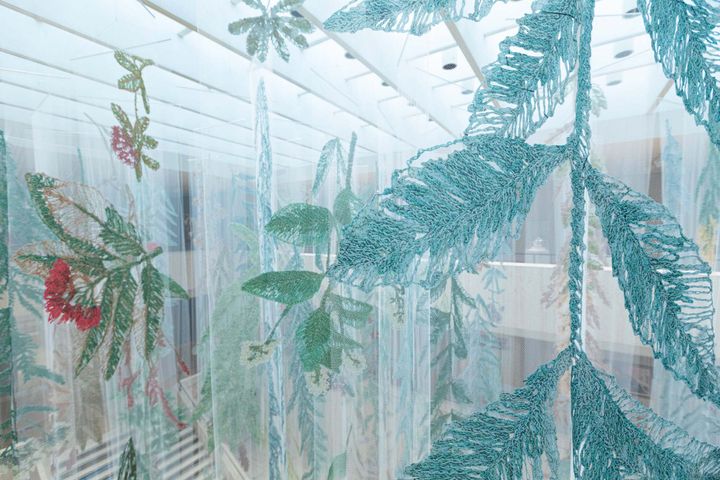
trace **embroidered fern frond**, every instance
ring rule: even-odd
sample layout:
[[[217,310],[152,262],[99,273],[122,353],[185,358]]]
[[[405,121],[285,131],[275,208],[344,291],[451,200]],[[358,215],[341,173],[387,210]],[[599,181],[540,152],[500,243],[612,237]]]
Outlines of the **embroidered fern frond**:
[[[353,283],[365,289],[381,283],[406,285],[415,281],[431,288],[448,275],[460,271],[471,271],[482,261],[493,257],[506,241],[516,235],[530,207],[536,191],[543,184],[547,177],[565,158],[565,148],[553,146],[531,146],[519,140],[482,136],[466,140],[465,148],[450,153],[447,158],[427,161],[420,167],[412,166],[394,174],[392,184],[380,197],[379,208],[367,207],[345,228],[336,264],[331,267],[330,275],[339,280]],[[426,262],[429,254],[433,262]]]
[[[587,178],[587,186],[609,245],[612,257],[613,271],[625,296],[625,303],[633,329],[643,343],[651,347],[656,358],[679,379],[684,380],[695,394],[720,405],[720,375],[715,364],[714,345],[712,291],[709,266],[699,257],[697,246],[682,233],[681,228],[665,207],[646,196],[632,190],[620,182],[592,169]]]
[[[558,478],[558,463],[557,442],[552,410],[558,380],[570,366],[572,355],[570,350],[566,349],[550,362],[541,366],[525,380],[525,386],[509,394],[503,394],[499,400],[490,404],[484,411],[476,413],[464,420],[451,424],[441,439],[434,443],[430,454],[420,462],[407,467],[406,472],[411,478],[426,480],[444,480],[449,479],[520,480],[524,478],[542,478],[543,458],[549,466],[553,480]]]
[[[354,0],[330,17],[324,24],[325,28],[332,31],[353,33],[366,28],[386,31],[409,32],[415,35],[422,35],[432,28],[436,24],[446,21],[455,21],[465,17],[476,21],[486,16],[496,0]]]
[[[720,7],[711,1],[699,0],[689,3],[673,0],[638,0],[638,7],[643,17],[646,30],[651,38],[656,61],[662,64],[665,75],[674,81],[677,93],[683,100],[686,110],[694,116],[696,122],[707,130],[712,142],[720,148],[720,80],[716,77],[720,67],[720,32],[716,28],[720,20]]]
[[[569,78],[576,65],[578,57],[577,37],[579,25],[577,0],[536,0],[533,5],[533,13],[524,16],[518,21],[519,31],[516,35],[505,39],[500,44],[500,52],[496,61],[483,69],[486,85],[477,90],[474,101],[468,108],[471,113],[470,121],[465,133],[469,135],[490,134],[526,138],[535,131],[553,114],[556,107],[563,102]]]
[[[697,441],[680,428],[660,417],[633,398],[617,384],[614,378],[594,368],[585,355],[581,354],[572,370],[572,404],[574,459],[576,470],[582,472],[582,479],[603,480],[611,478],[649,478],[663,480],[694,479],[716,479],[720,473],[720,448]]]
[[[260,11],[258,16],[245,18],[233,22],[228,25],[228,31],[235,36],[247,33],[246,44],[247,53],[262,62],[266,61],[270,44],[274,47],[279,56],[285,61],[289,61],[290,55],[286,41],[291,43],[301,50],[310,47],[304,35],[313,32],[314,28],[310,22],[301,16],[296,16],[291,13],[302,4],[304,0],[282,0],[276,3],[271,9],[258,0],[242,0],[245,4]]]

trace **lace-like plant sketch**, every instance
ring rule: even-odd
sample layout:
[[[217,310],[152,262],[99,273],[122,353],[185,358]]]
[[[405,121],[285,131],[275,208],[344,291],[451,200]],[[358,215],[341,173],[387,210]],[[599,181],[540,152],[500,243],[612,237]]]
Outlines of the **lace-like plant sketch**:
[[[347,163],[339,139],[331,139],[322,150],[313,184],[311,197],[315,197],[326,178],[330,165],[334,161],[345,176],[344,186],[333,201],[333,210],[307,202],[290,204],[275,212],[265,227],[266,234],[291,246],[313,248],[316,252],[316,266],[320,273],[308,270],[271,271],[260,274],[244,283],[243,290],[254,295],[285,305],[284,309],[263,342],[247,342],[242,346],[241,357],[248,364],[262,363],[270,357],[278,342],[276,335],[278,327],[294,307],[310,300],[319,293],[326,278],[326,271],[334,250],[333,233],[339,234],[339,227],[349,222],[361,204],[351,187],[352,165],[357,138],[353,133]],[[336,282],[328,281],[320,297],[319,304],[299,325],[295,333],[295,344],[311,391],[320,396],[330,388],[332,377],[343,369],[354,371],[363,371],[365,363],[361,345],[349,336],[347,330],[363,327],[373,308],[368,304],[340,293]]]
[[[154,61],[117,50],[114,55],[115,59],[119,65],[129,72],[121,77],[117,82],[118,88],[134,93],[134,121],[131,121],[127,113],[117,103],[111,103],[112,112],[119,125],[112,126],[111,145],[112,150],[121,161],[134,169],[137,180],[141,180],[143,172],[143,164],[152,170],[158,170],[160,166],[158,162],[147,155],[146,151],[155,149],[158,145],[158,141],[146,133],[150,123],[149,117],[150,107],[145,83],[142,75],[145,68],[154,64]],[[138,106],[139,99],[146,115],[141,115]]]
[[[241,0],[247,5],[260,11],[260,15],[241,19],[228,25],[228,31],[235,36],[247,33],[246,42],[247,53],[261,62],[266,62],[270,43],[285,62],[289,61],[290,55],[286,42],[289,42],[302,50],[310,47],[304,35],[314,32],[313,25],[296,10],[305,0],[281,0],[272,7],[265,6],[261,0]]]
[[[44,299],[50,322],[73,323],[84,334],[81,352],[76,364],[76,375],[99,353],[104,357],[106,379],[110,379],[118,366],[125,342],[131,337],[131,331],[136,327],[142,330],[143,341],[140,347],[148,360],[159,341],[166,297],[189,298],[182,286],[153,266],[153,259],[163,253],[162,248],[144,243],[135,226],[122,217],[115,208],[105,200],[97,190],[82,184],[59,180],[41,173],[25,175],[30,196],[39,217],[59,242],[44,242],[23,247],[16,255],[17,263],[26,273],[42,277],[45,282]]]
[[[473,272],[479,263],[491,259],[508,240],[516,237],[538,189],[557,166],[569,162],[572,197],[568,275],[570,330],[568,347],[526,379],[525,386],[491,404],[484,410],[451,425],[426,458],[406,468],[407,475],[420,479],[475,478],[496,479],[559,478],[559,456],[552,409],[559,377],[570,370],[573,466],[577,479],[631,478],[717,478],[720,473],[720,448],[697,441],[629,396],[611,376],[601,371],[586,355],[582,331],[586,253],[586,193],[595,207],[635,334],[673,374],[698,397],[720,406],[720,374],[715,364],[711,270],[666,207],[597,170],[590,164],[591,36],[594,13],[594,0],[535,0],[532,12],[518,21],[519,33],[501,42],[498,60],[483,71],[488,87],[480,87],[470,108],[470,123],[463,138],[445,145],[456,148],[445,157],[418,164],[419,154],[393,176],[392,185],[367,206],[344,228],[337,260],[327,273],[331,279],[351,283],[368,290],[378,285],[407,285],[414,282],[431,289],[461,271]],[[689,113],[706,129],[713,143],[720,144],[720,87],[713,73],[718,71],[718,7],[704,0],[689,4],[667,0],[640,0],[638,6],[658,59]],[[439,20],[454,19],[465,0],[400,2],[393,0],[356,1],[327,20],[326,28],[352,32],[365,27],[380,30],[403,30],[411,20],[410,33],[422,33]],[[565,86],[576,73],[575,124],[564,146],[530,145],[524,140],[541,126],[564,98]]]

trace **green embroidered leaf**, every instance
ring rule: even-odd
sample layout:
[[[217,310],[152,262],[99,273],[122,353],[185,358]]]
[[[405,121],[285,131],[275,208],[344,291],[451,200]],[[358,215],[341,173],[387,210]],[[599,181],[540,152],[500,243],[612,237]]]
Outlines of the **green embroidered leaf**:
[[[680,226],[664,206],[641,194],[632,190],[620,182],[593,169],[588,175],[587,186],[611,250],[613,272],[625,296],[625,303],[633,329],[643,343],[651,347],[656,358],[679,379],[684,380],[695,394],[720,405],[720,374],[715,366],[711,269],[699,256],[697,246],[683,234]]]
[[[114,116],[119,123],[122,129],[128,132],[132,132],[133,126],[128,116],[120,106],[114,103],[111,103],[111,109]]]
[[[276,212],[265,227],[266,232],[278,239],[299,246],[328,246],[333,221],[329,209],[304,203],[295,203],[286,206]]]
[[[716,3],[700,0],[689,3],[670,0],[639,0],[638,7],[644,20],[646,30],[651,38],[656,61],[662,64],[665,75],[674,81],[677,93],[683,100],[686,110],[693,115],[698,125],[704,126],[714,144],[720,148],[720,84],[717,77],[720,54],[718,47],[720,35],[716,27],[720,21],[720,12]]]
[[[572,405],[574,460],[577,471],[582,471],[582,479],[599,480],[615,478],[688,479],[706,479],[717,478],[720,474],[720,448],[697,441],[680,428],[655,414],[623,390],[612,377],[595,369],[583,353],[572,370]]]
[[[409,32],[414,35],[422,35],[431,29],[434,25],[446,21],[456,21],[464,17],[477,21],[488,14],[495,0],[476,0],[472,1],[460,0],[354,0],[341,10],[335,13],[324,22],[324,27],[328,30],[339,32],[355,32],[367,28],[378,30],[400,32]]]
[[[556,166],[565,159],[565,147],[545,146],[531,146],[519,140],[490,136],[467,138],[465,148],[450,153],[446,159],[430,160],[419,167],[412,167],[394,173],[392,186],[381,195],[379,209],[366,208],[344,229],[336,264],[331,267],[329,274],[334,278],[368,289],[380,283],[406,285],[415,281],[429,288],[456,272],[473,270],[480,262],[492,258],[507,241],[517,235],[537,190]]]
[[[320,288],[324,275],[307,271],[282,271],[278,272],[267,272],[251,279],[244,283],[242,289],[247,292],[269,300],[288,305],[294,305],[305,301],[311,298]]]
[[[158,271],[158,273],[163,283],[163,286],[165,290],[171,297],[183,299],[189,299],[190,297],[186,290],[170,277]]]
[[[483,412],[478,412],[465,419],[450,425],[440,440],[434,442],[430,454],[423,460],[406,468],[406,474],[413,478],[427,480],[466,479],[472,478],[485,479],[504,479],[543,478],[542,461],[544,457],[553,480],[558,478],[557,438],[553,422],[552,405],[558,380],[571,365],[572,354],[566,349],[552,361],[542,366],[526,379],[525,386],[509,394],[503,394],[499,400],[490,404]]]
[[[164,298],[163,291],[165,287],[163,278],[159,271],[148,262],[143,268],[141,275],[141,282],[143,301],[145,305],[145,357],[149,359],[156,345],[161,326],[164,306]]]
[[[130,438],[124,448],[120,458],[120,465],[117,480],[137,480],[138,476],[136,454],[132,438]]]
[[[314,371],[322,365],[332,369],[331,352],[331,341],[334,331],[330,315],[322,309],[317,309],[308,318],[299,325],[296,334],[296,339],[299,355],[305,371]]]
[[[122,354],[122,347],[133,324],[133,314],[138,285],[136,281],[129,270],[122,270],[110,276],[108,281],[112,286],[110,290],[103,293],[103,298],[101,304],[101,318],[107,318],[112,328],[112,336],[109,346],[109,350],[105,372],[105,379],[109,380],[114,373]],[[111,295],[111,299],[106,301],[105,294]]]
[[[145,250],[134,225],[125,221],[113,207],[106,207],[106,221],[102,226],[100,236],[105,243],[120,255],[139,256],[145,254]]]
[[[327,480],[341,480],[346,478],[347,472],[347,451],[346,451],[334,457],[331,463],[328,473]]]
[[[343,323],[348,324],[354,327],[361,327],[366,324],[372,310],[372,306],[368,304],[351,298],[329,293],[325,298],[325,308],[328,313],[337,313]]]
[[[516,35],[505,39],[500,44],[500,52],[496,61],[483,69],[486,85],[477,90],[474,101],[468,108],[471,113],[470,121],[465,133],[469,135],[484,134],[495,134],[525,139],[538,129],[553,114],[555,109],[564,99],[565,88],[578,61],[578,48],[577,39],[579,27],[577,0],[536,0],[533,4],[533,13],[523,16],[518,22],[519,30]]]
[[[118,80],[118,88],[132,92],[136,92],[140,88],[141,82],[137,76],[133,74],[126,74]]]
[[[100,323],[96,327],[91,329],[85,334],[84,345],[78,359],[77,365],[75,369],[75,377],[79,376],[82,371],[88,364],[104,342],[109,328],[112,323],[112,315],[115,305],[115,290],[121,287],[120,282],[121,278],[117,275],[111,275],[106,281],[102,291],[102,297],[100,306],[101,312],[101,316]]]
[[[337,196],[334,202],[333,213],[336,221],[341,225],[346,225],[350,224],[355,215],[359,212],[362,206],[362,202],[353,192],[350,188],[344,188]]]
[[[114,257],[102,246],[100,234],[104,213],[107,203],[96,189],[77,183],[60,181],[41,173],[27,173],[26,180],[32,202],[41,219],[51,232],[70,249],[80,255],[108,260]]]

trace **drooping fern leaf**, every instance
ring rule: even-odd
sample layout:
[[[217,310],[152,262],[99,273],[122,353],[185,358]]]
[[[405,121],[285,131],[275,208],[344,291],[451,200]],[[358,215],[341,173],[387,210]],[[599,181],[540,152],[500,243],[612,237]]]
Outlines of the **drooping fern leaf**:
[[[430,363],[437,373],[431,401],[431,437],[436,439],[449,421],[456,421],[464,418],[457,408],[460,403],[466,405],[472,403],[464,383],[453,370],[456,360],[462,360],[468,358],[468,350],[466,346],[464,320],[466,309],[476,309],[477,305],[461,285],[459,278],[453,276],[440,287],[443,291],[447,289],[447,283],[450,283],[449,300],[449,310],[443,310],[438,304],[430,309],[431,335],[431,342],[437,348]]]
[[[330,268],[330,275],[339,280],[350,282],[368,290],[378,283],[406,285],[416,281],[431,288],[448,275],[460,271],[472,271],[479,262],[493,257],[506,241],[516,235],[531,205],[535,193],[553,169],[565,159],[565,148],[552,146],[531,146],[519,140],[481,136],[466,140],[465,148],[450,153],[446,159],[431,160],[418,167],[413,166],[394,174],[391,187],[381,195],[379,209],[366,208],[345,228],[336,264]],[[422,261],[429,255],[433,262]]]
[[[552,405],[558,380],[571,364],[572,352],[566,349],[550,362],[542,366],[526,379],[525,386],[509,394],[503,394],[499,400],[490,404],[484,411],[476,413],[464,420],[451,424],[441,439],[435,442],[428,457],[406,469],[406,473],[413,478],[425,480],[470,479],[499,480],[520,480],[524,478],[542,478],[543,457],[551,470],[551,478],[558,479],[558,459],[556,434],[553,422]]]
[[[490,134],[526,138],[536,130],[553,114],[555,109],[564,99],[565,88],[578,59],[577,37],[579,26],[577,0],[536,0],[533,6],[533,13],[524,16],[518,21],[519,31],[516,35],[505,39],[500,44],[500,52],[496,61],[483,69],[486,85],[479,88],[469,108],[471,115],[466,134]]]
[[[577,471],[582,472],[582,479],[603,480],[613,478],[649,478],[661,480],[703,479],[716,479],[720,474],[720,448],[697,441],[680,428],[655,414],[623,390],[612,377],[594,368],[585,355],[581,354],[572,370],[572,404],[574,459]]]
[[[643,343],[651,347],[656,358],[679,379],[684,380],[695,394],[720,405],[720,375],[715,364],[713,322],[712,288],[709,266],[699,257],[697,246],[683,234],[679,225],[665,207],[646,196],[632,190],[620,182],[593,169],[588,175],[587,185],[611,251],[613,271],[625,296],[625,303],[633,329]]]
[[[422,35],[435,25],[445,21],[455,21],[465,17],[476,21],[487,15],[496,0],[354,0],[326,20],[324,24],[326,29],[339,32],[349,32],[353,33],[366,28],[377,30],[407,32],[416,35]]]
[[[720,32],[716,28],[720,20],[720,7],[711,1],[701,0],[690,2],[671,0],[638,0],[638,7],[643,17],[646,30],[651,38],[656,61],[662,64],[665,75],[674,81],[677,93],[682,97],[686,110],[694,116],[696,122],[707,130],[712,142],[720,148],[720,81],[717,76],[720,63]]]

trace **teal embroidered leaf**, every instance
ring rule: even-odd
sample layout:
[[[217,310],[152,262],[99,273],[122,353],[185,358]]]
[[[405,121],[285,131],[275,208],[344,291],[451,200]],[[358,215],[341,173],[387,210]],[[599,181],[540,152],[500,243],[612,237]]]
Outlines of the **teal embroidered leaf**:
[[[164,298],[163,291],[165,287],[162,275],[153,265],[148,262],[143,268],[141,274],[141,285],[143,300],[145,307],[144,317],[145,325],[145,339],[144,344],[145,352],[145,357],[149,359],[155,348],[160,331],[164,306]]]
[[[437,306],[432,306],[430,311],[431,335],[431,342],[436,349],[431,362],[431,366],[436,369],[437,380],[435,382],[431,406],[431,435],[433,439],[437,438],[448,422],[464,418],[457,410],[457,404],[471,404],[472,401],[467,394],[465,385],[453,371],[454,361],[468,358],[468,351],[464,334],[464,319],[469,315],[465,308],[476,309],[477,305],[461,285],[457,277],[453,276],[446,282],[440,284],[431,294],[431,299],[439,300],[449,283],[450,287],[449,310],[445,311]]]
[[[495,134],[525,139],[536,130],[553,114],[555,109],[564,99],[565,89],[578,60],[577,38],[579,27],[577,0],[536,0],[533,5],[533,13],[525,15],[518,21],[519,29],[517,34],[500,42],[500,52],[496,61],[483,69],[486,85],[479,88],[469,108],[471,114],[466,134]]]
[[[526,379],[525,386],[509,394],[503,394],[499,400],[490,404],[484,411],[475,413],[466,419],[450,424],[442,438],[434,442],[430,453],[425,459],[406,468],[406,474],[415,479],[428,480],[465,479],[473,478],[491,480],[499,479],[518,480],[525,478],[542,478],[542,461],[544,457],[550,469],[552,479],[558,479],[557,439],[553,421],[552,405],[558,380],[571,364],[572,353],[566,349],[550,362],[542,366]]]
[[[130,438],[124,448],[120,458],[120,466],[117,478],[117,480],[137,480],[138,476],[138,470],[135,447],[132,438]]]
[[[335,199],[333,207],[333,213],[336,221],[341,225],[347,225],[351,222],[353,218],[360,210],[362,206],[362,202],[354,193],[350,188],[345,188],[339,193]]]
[[[256,296],[287,305],[294,305],[305,301],[309,299],[317,293],[323,280],[324,275],[308,271],[281,271],[277,272],[266,272],[245,282],[242,287],[243,290]]]
[[[325,298],[325,309],[331,314],[336,313],[342,323],[350,325],[357,328],[363,327],[367,322],[372,310],[372,306],[364,302],[332,293],[328,293]]]
[[[680,226],[664,206],[641,194],[632,190],[620,182],[593,169],[587,176],[587,187],[594,204],[611,251],[613,271],[625,296],[625,303],[633,329],[643,343],[651,347],[656,358],[679,379],[684,380],[695,394],[720,405],[720,375],[715,365],[711,269],[699,256],[697,246],[683,234]]]
[[[574,460],[577,471],[582,471],[582,479],[601,480],[613,478],[646,478],[671,480],[682,479],[712,479],[720,476],[720,448],[697,441],[680,428],[655,414],[623,390],[612,377],[595,369],[584,355],[580,355],[571,373]]]
[[[316,369],[321,365],[325,365],[327,368],[332,369],[333,365],[331,357],[331,341],[334,330],[332,324],[332,320],[330,315],[322,309],[317,309],[308,318],[299,325],[296,334],[296,340],[298,344],[299,355],[305,371],[312,371]]]
[[[326,208],[303,203],[295,203],[286,206],[274,213],[269,222],[265,227],[266,232],[278,239],[299,246],[327,246],[330,238],[333,221],[330,211]]]
[[[366,28],[377,30],[407,32],[416,35],[421,35],[427,32],[436,24],[447,21],[455,21],[465,17],[477,21],[487,15],[496,0],[354,0],[341,10],[335,13],[324,22],[324,27],[328,30],[339,32],[349,32],[353,33]]]
[[[312,187],[312,195],[316,196],[318,193],[327,176],[330,167],[334,160],[336,164],[343,164],[343,156],[342,147],[339,139],[335,138],[329,141],[323,146],[316,170],[316,175]]]
[[[380,196],[379,209],[365,208],[344,230],[337,261],[330,269],[330,275],[336,279],[353,283],[368,290],[379,283],[406,285],[414,281],[430,288],[454,272],[473,270],[477,264],[494,256],[502,245],[517,234],[530,207],[535,193],[555,167],[565,159],[565,148],[553,146],[531,146],[519,140],[489,136],[469,138],[464,148],[449,154],[447,158],[427,161],[421,166],[395,172],[391,187]]]
[[[716,28],[720,21],[720,9],[717,5],[705,0],[698,0],[691,3],[672,0],[638,0],[638,7],[643,17],[646,30],[651,38],[656,61],[660,63],[666,76],[674,81],[677,93],[683,100],[686,110],[693,115],[698,124],[704,126],[714,144],[720,148],[720,85],[717,74],[720,63],[720,33]]]
[[[328,473],[327,480],[341,480],[346,478],[347,464],[347,451],[346,451],[334,457],[331,463]]]
[[[305,18],[292,15],[292,11],[300,6],[304,0],[282,0],[269,9],[261,2],[248,1],[244,3],[261,11],[259,16],[241,19],[228,25],[228,31],[235,36],[247,33],[246,45],[247,53],[262,62],[266,61],[270,42],[282,59],[287,62],[290,56],[286,42],[289,41],[300,49],[308,48],[309,44],[303,34],[311,33],[314,29],[311,23]]]
[[[345,360],[346,352],[352,350],[361,348],[361,345],[345,335],[337,326],[330,313],[322,307],[311,313],[309,317],[298,325],[296,333],[296,340],[298,353],[305,372],[319,372],[322,366],[337,373]],[[352,361],[349,357],[347,361]]]

